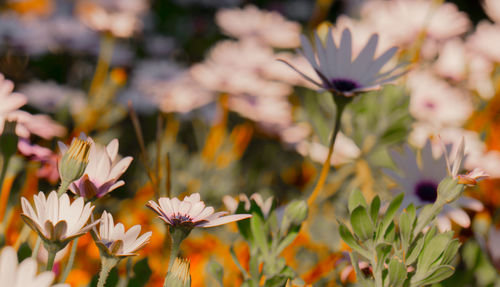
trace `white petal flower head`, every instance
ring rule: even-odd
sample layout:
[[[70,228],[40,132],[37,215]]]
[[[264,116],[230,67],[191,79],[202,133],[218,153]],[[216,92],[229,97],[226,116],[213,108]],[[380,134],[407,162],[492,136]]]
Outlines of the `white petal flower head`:
[[[377,88],[381,85],[392,81],[396,79],[406,72],[403,68],[404,64],[400,64],[386,71],[380,72],[384,66],[397,52],[397,47],[393,47],[389,49],[376,59],[374,57],[379,38],[378,34],[373,34],[368,41],[357,57],[353,60],[352,45],[352,36],[349,29],[344,29],[339,46],[337,46],[332,35],[332,28],[329,28],[325,47],[316,33],[315,38],[316,51],[314,51],[313,46],[303,34],[301,38],[303,53],[318,75],[321,79],[321,83],[317,82],[310,77],[304,74],[289,64],[285,62],[305,78],[323,89],[348,97],[354,96],[357,93]]]
[[[126,171],[133,159],[133,158],[129,156],[120,159],[118,153],[119,143],[117,139],[114,139],[106,146],[101,145],[93,142],[93,141],[89,136],[88,141],[92,142],[89,157],[89,162],[82,177],[78,180],[74,181],[69,187],[72,192],[86,198],[101,197],[126,183],[122,180],[118,180],[125,171]]]
[[[413,203],[416,207],[435,202],[438,195],[437,191],[439,183],[446,177],[452,175],[456,178],[463,158],[463,149],[461,146],[457,153],[449,160],[448,155],[436,157],[433,153],[431,144],[428,141],[425,147],[421,150],[420,157],[409,147],[406,145],[404,155],[397,152],[391,152],[391,156],[397,168],[402,173],[397,173],[391,170],[384,170],[385,173],[395,180],[399,187],[393,190],[396,193],[405,192],[405,196],[403,206]],[[451,224],[450,219],[465,228],[470,227],[470,218],[461,207],[480,212],[483,208],[481,202],[473,198],[465,196],[461,196],[457,201],[450,204],[445,205],[442,212],[437,216],[437,225],[441,231],[451,230]],[[450,148],[447,148],[444,154],[449,153]]]
[[[70,204],[69,195],[63,194],[59,199],[56,191],[52,191],[47,198],[43,192],[41,192],[34,196],[35,209],[34,210],[26,198],[22,197],[21,200],[23,213],[21,215],[23,219],[32,229],[36,231],[45,242],[55,243],[59,244],[63,247],[72,240],[77,237],[83,235],[100,221],[97,221],[87,224],[94,208],[90,202],[84,205],[84,197],[79,197]]]
[[[251,207],[252,201],[256,204],[261,211],[265,218],[267,218],[272,208],[274,198],[272,196],[264,200],[262,196],[258,193],[254,193],[249,198],[244,194],[239,195],[237,200],[232,197],[227,195],[223,197],[223,201],[227,208],[231,213],[235,213],[237,209],[240,202],[243,202],[245,211],[250,211]]]
[[[125,229],[122,223],[115,224],[112,215],[104,211],[99,225],[99,232],[95,231],[94,238],[100,250],[111,256],[118,257],[124,257],[137,255],[136,252],[142,248],[148,243],[150,238],[151,238],[152,232],[143,233],[140,237],[141,225],[136,225],[125,232]]]
[[[204,202],[200,200],[200,193],[196,193],[189,196],[187,196],[181,201],[177,198],[173,198],[161,197],[157,203],[153,201],[148,202],[147,206],[157,213],[162,220],[167,224],[173,227],[182,227],[190,229],[196,227],[204,227],[204,228],[222,225],[228,223],[245,219],[253,216],[249,214],[244,214],[226,215],[228,212],[214,212],[214,207],[206,207]]]
[[[7,246],[2,251],[0,254],[0,278],[1,286],[18,287],[50,287],[55,277],[53,273],[49,271],[43,272],[37,275],[37,264],[35,260],[31,258],[27,258],[20,263],[18,263],[17,253],[13,247]],[[53,287],[69,287],[69,284],[57,284]]]

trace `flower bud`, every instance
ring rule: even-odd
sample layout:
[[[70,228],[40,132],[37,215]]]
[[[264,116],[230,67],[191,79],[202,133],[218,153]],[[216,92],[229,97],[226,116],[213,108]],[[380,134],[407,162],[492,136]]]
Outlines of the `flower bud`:
[[[59,163],[59,171],[62,181],[65,182],[70,183],[80,178],[83,174],[85,170],[88,163],[88,160],[91,144],[90,142],[75,138],[68,149],[63,155]]]
[[[167,275],[164,286],[173,287],[187,287],[191,286],[190,267],[189,260],[185,259],[176,258]]]
[[[13,121],[5,121],[4,124],[3,130],[0,136],[0,149],[2,154],[4,158],[9,158],[17,152],[18,137],[15,132],[16,128],[17,122]]]
[[[458,179],[455,179],[451,177],[447,177],[441,181],[438,187],[437,194],[438,192],[438,200],[440,199],[444,201],[446,203],[450,203],[458,199],[461,194],[463,193],[465,186],[462,184],[460,184]]]
[[[306,202],[302,200],[295,200],[297,201],[293,201],[286,207],[284,216],[288,218],[292,224],[297,225],[302,223],[307,217],[308,211],[308,207]]]

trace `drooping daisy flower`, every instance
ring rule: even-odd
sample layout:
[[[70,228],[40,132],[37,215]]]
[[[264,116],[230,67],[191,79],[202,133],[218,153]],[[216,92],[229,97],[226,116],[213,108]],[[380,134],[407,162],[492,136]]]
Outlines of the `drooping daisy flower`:
[[[125,232],[125,229],[122,223],[114,224],[112,215],[104,211],[99,225],[99,232],[95,231],[94,237],[96,243],[101,251],[106,253],[106,255],[117,257],[124,257],[137,255],[136,252],[147,244],[153,232],[147,232],[140,236],[141,226],[137,224]]]
[[[285,61],[284,62],[299,73],[305,78],[315,84],[319,87],[344,96],[349,97],[353,96],[357,93],[376,88],[381,85],[390,82],[394,80],[407,71],[400,69],[404,66],[400,64],[392,68],[387,71],[381,72],[382,67],[397,53],[397,47],[392,47],[376,59],[374,57],[379,37],[377,34],[373,34],[370,38],[367,43],[356,58],[352,60],[352,36],[349,28],[343,31],[341,40],[339,46],[337,46],[332,35],[332,29],[330,28],[327,34],[326,45],[325,47],[316,33],[315,37],[316,53],[309,41],[305,36],[301,38],[303,53],[318,75],[322,79],[320,84],[294,67]]]
[[[88,164],[82,177],[71,184],[69,188],[74,193],[86,198],[101,197],[124,184],[124,180],[118,180],[121,175],[126,171],[133,159],[132,157],[128,156],[121,159],[118,154],[119,143],[117,139],[114,139],[106,146],[101,145],[93,142],[93,141],[90,137],[86,139],[92,143],[88,160]],[[66,148],[64,144],[59,143],[59,146],[62,152]]]
[[[250,217],[253,215],[247,214],[226,215],[228,212],[214,212],[214,207],[206,207],[204,202],[200,200],[200,193],[196,193],[189,196],[187,196],[181,201],[176,198],[172,198],[161,197],[157,203],[153,201],[148,202],[147,206],[157,213],[162,220],[167,224],[173,227],[182,227],[190,229],[197,227],[204,227],[204,228],[222,225],[228,223],[245,219]]]
[[[463,159],[463,147],[459,148],[455,156],[448,158],[442,155],[438,157],[433,156],[431,143],[429,141],[420,152],[420,165],[415,152],[406,145],[404,155],[396,152],[391,152],[391,156],[401,174],[397,173],[391,170],[384,170],[388,175],[396,181],[399,187],[394,190],[396,193],[405,192],[405,196],[403,206],[407,206],[411,203],[418,206],[435,202],[438,196],[437,189],[440,182],[446,177],[450,175],[457,178]],[[442,212],[438,215],[437,220],[438,228],[442,231],[451,230],[451,219],[464,228],[470,227],[470,218],[461,207],[480,212],[483,208],[482,202],[466,196],[461,196],[457,201],[450,204],[445,205]]]
[[[98,220],[87,225],[87,223],[94,208],[90,203],[84,204],[84,197],[79,197],[70,204],[69,196],[65,193],[58,199],[57,192],[53,191],[46,197],[43,191],[34,196],[35,209],[34,210],[27,199],[23,197],[21,199],[23,213],[21,215],[23,219],[33,230],[37,232],[44,241],[59,244],[61,248],[75,238],[83,235],[99,222]]]
[[[0,281],[2,286],[17,287],[50,287],[55,277],[53,273],[49,271],[43,272],[37,275],[37,264],[35,260],[31,258],[27,258],[20,263],[18,261],[16,250],[10,246],[6,246],[0,254]],[[69,287],[69,284],[58,284],[53,287]]]

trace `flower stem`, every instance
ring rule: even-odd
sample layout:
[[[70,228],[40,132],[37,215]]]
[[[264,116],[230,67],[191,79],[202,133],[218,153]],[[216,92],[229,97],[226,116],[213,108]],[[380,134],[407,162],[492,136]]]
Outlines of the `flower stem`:
[[[315,187],[313,191],[307,201],[309,207],[314,202],[319,193],[322,189],[326,180],[326,178],[330,169],[331,163],[330,163],[337,135],[340,130],[341,122],[341,118],[344,110],[347,105],[351,100],[350,98],[342,97],[344,96],[334,95],[334,102],[336,103],[337,109],[335,119],[334,129],[331,138],[327,158],[323,164],[319,178]]]
[[[58,196],[59,197],[60,197],[67,191],[69,186],[71,183],[67,181],[61,181],[61,183],[59,187],[57,192]]]
[[[181,242],[188,236],[192,229],[193,228],[175,227],[177,228],[172,228],[170,233],[172,242],[170,252],[169,262],[167,271],[167,275],[165,276],[164,287],[167,287],[167,281],[168,275],[172,266],[179,251]]]
[[[36,258],[42,241],[41,242],[41,238],[38,236],[35,246],[32,252],[32,258]]]
[[[52,271],[56,255],[57,252],[58,251],[52,248],[47,248],[48,254],[48,258],[46,268],[47,271]]]
[[[79,237],[78,237],[73,241],[70,256],[64,270],[62,274],[59,282],[61,283],[65,282],[65,281],[71,270],[73,265],[77,249],[77,248]]]
[[[120,259],[113,257],[101,256],[101,270],[99,276],[97,287],[104,287],[110,271],[111,271],[111,269],[117,265]]]
[[[113,51],[114,45],[114,37],[110,34],[105,34],[101,39],[101,43],[99,56],[98,61],[93,79],[90,87],[89,94],[93,98],[97,92],[97,91],[104,81],[106,77],[110,63]]]

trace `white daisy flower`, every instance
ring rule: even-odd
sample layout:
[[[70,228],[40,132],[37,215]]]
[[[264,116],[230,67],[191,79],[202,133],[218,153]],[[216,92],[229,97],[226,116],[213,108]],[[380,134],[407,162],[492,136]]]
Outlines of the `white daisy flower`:
[[[214,207],[206,207],[204,202],[200,200],[200,193],[196,193],[189,196],[187,196],[181,201],[176,198],[161,197],[157,203],[153,201],[148,202],[147,206],[157,213],[162,220],[167,224],[173,227],[188,227],[186,228],[203,227],[205,228],[210,227],[217,226],[251,217],[253,215],[247,214],[226,215],[228,212],[214,212]]]
[[[450,175],[455,177],[459,177],[458,172],[460,168],[463,157],[463,149],[462,147],[450,161],[447,156],[434,157],[430,142],[427,143],[420,153],[420,158],[418,159],[416,153],[408,146],[406,145],[404,155],[396,152],[391,152],[391,156],[397,167],[402,173],[397,173],[391,170],[383,170],[398,183],[399,187],[394,190],[395,193],[405,192],[403,207],[413,203],[416,207],[435,202],[437,198],[437,191],[439,183],[446,177]],[[438,215],[437,220],[438,228],[442,231],[446,231],[451,229],[451,219],[459,225],[465,228],[470,227],[470,218],[461,207],[480,212],[483,208],[482,202],[466,196],[461,196],[457,201],[450,204],[445,205],[442,212]],[[444,151],[445,154],[450,151]]]
[[[141,225],[136,225],[125,232],[125,229],[122,223],[114,224],[112,215],[104,211],[99,225],[99,232],[95,231],[95,228],[93,235],[96,243],[101,251],[105,252],[108,255],[115,257],[124,257],[137,255],[135,252],[144,247],[148,243],[150,238],[151,238],[152,232],[147,232],[139,237],[141,229]]]
[[[35,231],[36,231],[45,242],[56,243],[62,248],[72,240],[77,237],[83,235],[99,222],[98,220],[88,224],[87,223],[94,208],[90,202],[84,205],[84,197],[79,197],[71,203],[67,194],[63,194],[59,199],[56,191],[52,191],[46,199],[44,192],[39,192],[39,194],[34,196],[35,209],[34,210],[27,199],[23,197],[21,199],[23,213],[21,215],[24,221]]]
[[[10,246],[6,246],[0,254],[0,278],[1,286],[18,287],[50,287],[55,277],[53,273],[49,271],[43,272],[37,275],[37,264],[35,260],[31,258],[28,258],[19,263],[18,262],[17,254],[14,248]],[[71,285],[65,284],[57,284],[52,287],[68,287]]]
[[[266,219],[270,213],[273,203],[274,198],[272,196],[264,200],[262,196],[258,193],[254,193],[249,197],[244,194],[240,194],[237,199],[227,195],[223,197],[223,201],[228,210],[232,213],[235,213],[237,209],[240,202],[244,202],[244,208],[246,212],[250,211],[251,205],[251,201],[255,201],[254,202],[260,209]]]
[[[315,38],[316,52],[307,38],[303,34],[301,38],[303,53],[318,75],[322,79],[320,84],[285,61],[284,62],[299,73],[305,78],[321,88],[348,97],[353,96],[357,93],[379,87],[381,85],[393,81],[407,71],[401,69],[405,64],[400,64],[392,68],[387,71],[381,72],[382,67],[397,53],[397,47],[392,47],[376,59],[374,57],[379,38],[378,34],[373,34],[368,41],[357,57],[353,60],[352,49],[352,36],[349,29],[344,29],[339,46],[337,46],[332,35],[332,28],[329,28],[325,47],[316,33]]]

